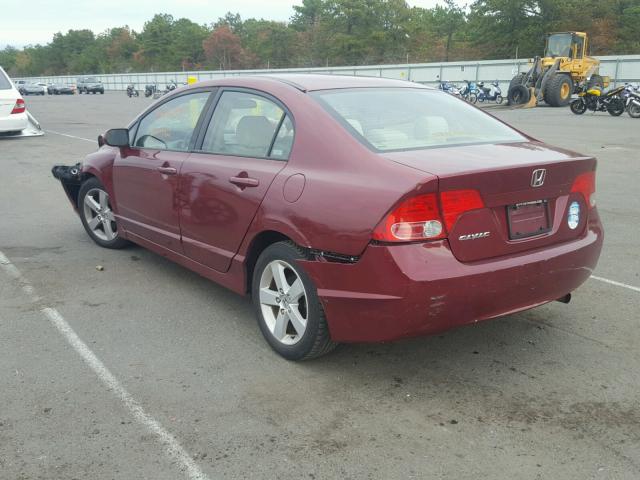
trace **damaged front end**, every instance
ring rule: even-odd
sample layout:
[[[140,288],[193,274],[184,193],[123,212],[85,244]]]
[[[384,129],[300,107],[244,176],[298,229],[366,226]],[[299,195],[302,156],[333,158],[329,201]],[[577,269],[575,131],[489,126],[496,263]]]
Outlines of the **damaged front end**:
[[[52,167],[52,175],[60,181],[66,194],[75,210],[77,211],[78,209],[77,201],[80,188],[84,180],[84,175],[81,169],[81,163],[78,163],[72,166],[56,165]]]

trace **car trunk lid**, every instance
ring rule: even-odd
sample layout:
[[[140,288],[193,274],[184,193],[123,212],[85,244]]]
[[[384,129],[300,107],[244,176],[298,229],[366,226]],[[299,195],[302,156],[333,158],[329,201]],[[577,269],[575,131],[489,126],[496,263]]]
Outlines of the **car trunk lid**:
[[[448,229],[448,238],[453,253],[460,261],[470,262],[509,254],[513,254],[577,238],[584,231],[589,208],[583,195],[577,192],[571,192],[573,183],[580,174],[595,169],[595,159],[535,142],[465,146],[387,153],[386,157],[394,161],[432,174],[438,177],[440,192],[467,190],[478,190],[485,208],[464,212]],[[570,229],[567,220],[568,209],[573,202],[577,202],[581,213],[578,225]]]

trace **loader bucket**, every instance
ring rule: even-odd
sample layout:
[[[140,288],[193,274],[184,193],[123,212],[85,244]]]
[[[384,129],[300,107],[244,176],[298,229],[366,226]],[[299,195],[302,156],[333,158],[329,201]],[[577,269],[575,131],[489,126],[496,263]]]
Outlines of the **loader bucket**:
[[[44,131],[43,131],[39,122],[27,111],[27,115],[29,123],[27,127],[23,130],[17,133],[13,133],[9,134],[0,133],[0,138],[12,138],[29,137],[40,136],[44,135]]]
[[[520,108],[532,108],[537,106],[537,98],[535,94],[535,87],[529,87],[530,93],[530,97],[528,102],[524,104],[521,105]]]

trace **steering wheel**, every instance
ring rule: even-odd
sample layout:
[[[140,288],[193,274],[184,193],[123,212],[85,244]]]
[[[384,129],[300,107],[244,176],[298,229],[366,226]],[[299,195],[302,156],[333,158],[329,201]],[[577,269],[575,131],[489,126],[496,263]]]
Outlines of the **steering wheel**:
[[[136,145],[140,147],[148,147],[144,144],[146,144],[147,139],[152,139],[156,141],[161,144],[165,150],[167,147],[167,143],[162,140],[152,135],[147,134],[138,138],[136,142]]]

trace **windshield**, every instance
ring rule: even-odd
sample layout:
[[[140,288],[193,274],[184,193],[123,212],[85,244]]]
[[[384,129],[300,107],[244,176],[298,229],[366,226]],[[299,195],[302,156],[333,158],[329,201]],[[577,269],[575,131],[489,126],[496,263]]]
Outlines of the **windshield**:
[[[568,33],[564,34],[556,34],[549,36],[547,44],[547,51],[545,56],[550,57],[570,57],[571,53],[572,35],[573,34]]]
[[[0,70],[0,90],[7,90],[12,88],[11,82],[10,81],[6,75],[3,70]]]
[[[374,151],[387,151],[408,150],[469,144],[519,142],[527,140],[509,127],[490,116],[447,93],[434,90],[414,88],[357,88],[353,89],[317,91],[311,94],[355,137]]]
[[[87,83],[96,83],[98,82],[97,78],[93,77],[88,77],[90,78],[86,78],[85,81]]]

